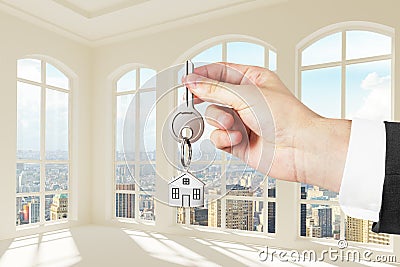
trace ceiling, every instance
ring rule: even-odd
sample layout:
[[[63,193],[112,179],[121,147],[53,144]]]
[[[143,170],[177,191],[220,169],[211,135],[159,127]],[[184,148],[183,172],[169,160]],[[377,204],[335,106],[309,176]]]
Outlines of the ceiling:
[[[0,0],[0,9],[29,22],[62,34],[70,38],[92,45],[101,45],[126,38],[130,38],[147,33],[166,29],[185,24],[201,21],[206,15],[208,20],[213,17],[223,16],[264,6],[273,5],[289,0]]]

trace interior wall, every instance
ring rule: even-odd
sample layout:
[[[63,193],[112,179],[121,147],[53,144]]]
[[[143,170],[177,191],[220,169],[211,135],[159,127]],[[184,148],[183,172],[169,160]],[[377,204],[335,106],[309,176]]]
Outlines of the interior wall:
[[[92,143],[93,167],[93,191],[92,206],[106,207],[106,209],[93,209],[92,218],[97,223],[107,223],[110,219],[112,208],[112,196],[111,183],[113,175],[112,170],[112,123],[113,119],[112,104],[112,96],[110,74],[121,66],[131,63],[139,63],[160,70],[169,66],[194,46],[208,39],[222,35],[231,34],[248,35],[262,40],[272,45],[278,51],[278,73],[287,86],[294,92],[295,86],[295,47],[301,40],[319,29],[332,24],[349,21],[364,21],[373,22],[389,26],[400,32],[400,22],[398,18],[399,2],[395,0],[372,1],[354,0],[319,1],[315,0],[291,0],[284,4],[259,9],[225,17],[208,20],[206,16],[202,23],[187,25],[171,30],[151,34],[100,47],[94,49],[93,79],[95,91],[92,108],[93,118],[93,139]],[[277,197],[277,235],[289,241],[298,236],[297,231],[292,225],[292,221],[298,221],[296,212],[299,208],[294,200],[298,197],[297,185],[279,181]],[[396,50],[399,51],[400,41],[399,34],[396,36]],[[396,56],[396,69],[399,69],[399,52]],[[399,108],[396,106],[396,119],[400,118]],[[396,93],[399,89],[399,83],[395,83]],[[168,177],[170,173],[159,173]],[[398,93],[394,97],[399,100]]]
[[[16,87],[17,59],[26,57],[30,55],[42,55],[62,63],[69,68],[77,79],[73,79],[73,133],[73,158],[71,179],[74,193],[71,197],[73,209],[71,220],[71,224],[84,224],[90,222],[90,212],[91,150],[90,134],[91,130],[91,49],[53,33],[31,25],[5,13],[0,13],[0,28],[1,38],[0,47],[1,51],[0,58],[1,87],[0,94],[0,120],[2,124],[0,135],[0,175],[1,179],[0,194],[0,209],[1,213],[0,228],[0,239],[29,232],[29,230],[16,232],[16,206],[11,204],[16,202],[15,198],[16,150],[16,116],[17,92]],[[53,227],[46,227],[47,231]]]

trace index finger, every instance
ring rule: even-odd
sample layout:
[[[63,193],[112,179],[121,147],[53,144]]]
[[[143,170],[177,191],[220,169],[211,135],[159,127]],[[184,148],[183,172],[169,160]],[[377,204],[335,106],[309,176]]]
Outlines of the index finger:
[[[214,80],[238,85],[243,84],[255,84],[258,77],[260,77],[260,74],[266,71],[266,69],[260,67],[236,64],[232,63],[222,62],[217,62],[219,63],[214,63],[195,68],[194,73],[208,78]]]

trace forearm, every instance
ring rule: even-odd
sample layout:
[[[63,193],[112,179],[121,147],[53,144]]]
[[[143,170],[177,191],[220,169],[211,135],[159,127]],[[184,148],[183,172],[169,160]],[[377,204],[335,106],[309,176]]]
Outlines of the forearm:
[[[309,125],[300,131],[296,137],[295,144],[295,164],[297,180],[300,182],[316,185],[332,191],[339,192],[346,159],[351,127],[351,121],[347,120],[333,119],[319,117],[314,119]]]

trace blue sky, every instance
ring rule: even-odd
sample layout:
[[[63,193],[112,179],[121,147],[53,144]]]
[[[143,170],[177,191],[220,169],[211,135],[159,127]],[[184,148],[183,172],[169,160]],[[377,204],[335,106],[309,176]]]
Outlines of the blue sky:
[[[350,64],[345,67],[346,78],[345,85],[345,107],[346,113],[344,117],[350,119],[354,117],[360,117],[369,119],[386,120],[391,120],[391,60],[381,60],[366,63]],[[306,105],[316,112],[326,117],[341,118],[341,110],[341,67],[332,67],[313,70],[302,71],[301,99]],[[361,31],[346,31],[346,59],[353,59],[391,54],[391,38],[377,33]],[[302,62],[303,66],[340,61],[342,52],[341,47],[343,33],[339,32],[326,37],[316,42],[305,49],[302,54]]]

